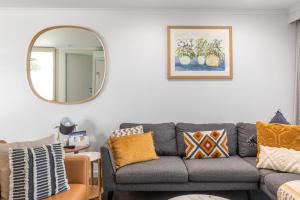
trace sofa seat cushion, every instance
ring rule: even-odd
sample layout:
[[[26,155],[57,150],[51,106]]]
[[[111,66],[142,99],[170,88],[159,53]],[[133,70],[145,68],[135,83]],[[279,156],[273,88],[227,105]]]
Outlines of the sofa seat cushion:
[[[174,156],[161,156],[160,159],[156,160],[142,162],[129,165],[122,167],[116,171],[116,182],[120,184],[143,183],[183,183],[188,182],[188,175],[187,170],[183,161],[180,157]]]
[[[46,200],[68,200],[66,199],[75,200],[86,200],[87,198],[87,190],[86,185],[82,184],[69,184],[70,186],[70,190],[60,193],[56,195],[54,195],[45,199]]]
[[[266,175],[274,173],[278,173],[280,171],[277,171],[269,169],[257,169],[259,170],[260,180],[261,183],[264,183],[264,179]],[[244,157],[243,159],[249,163],[253,166],[256,167],[256,157]]]
[[[247,162],[238,156],[233,156],[229,158],[205,159],[184,160],[187,168],[189,176],[189,180],[193,182],[257,182],[259,178],[259,174],[257,169]]]
[[[286,173],[274,173],[272,174],[266,175],[265,179],[264,180],[266,186],[269,191],[275,195],[277,194],[277,191],[281,185],[287,182],[296,180],[300,180],[300,174]]]

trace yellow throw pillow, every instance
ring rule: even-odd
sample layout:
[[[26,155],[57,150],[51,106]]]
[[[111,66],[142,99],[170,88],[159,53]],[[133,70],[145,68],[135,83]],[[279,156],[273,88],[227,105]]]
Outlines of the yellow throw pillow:
[[[257,122],[256,124],[257,132],[257,146],[258,150],[257,154],[257,158],[259,158],[260,148],[261,145],[271,147],[281,147],[289,149],[293,149],[299,151],[300,151],[300,126],[296,125],[274,124],[265,123],[261,122]]]
[[[112,131],[110,136],[108,140],[107,139],[107,144],[108,144],[110,148],[111,146],[110,138],[111,140],[111,138],[120,137],[131,135],[138,134],[142,134],[144,133],[143,128],[143,126],[141,125],[138,126],[137,126],[129,128],[119,129]]]
[[[149,133],[142,134],[138,134],[120,137],[111,138],[110,143],[112,150],[115,163],[117,169],[123,166],[130,164],[139,162],[144,161],[159,159],[160,158],[156,155],[153,138],[152,136],[153,132],[147,132]]]

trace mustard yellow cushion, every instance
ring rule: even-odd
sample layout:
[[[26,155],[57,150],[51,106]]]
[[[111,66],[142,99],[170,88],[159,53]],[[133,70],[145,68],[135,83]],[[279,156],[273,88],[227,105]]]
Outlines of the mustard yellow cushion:
[[[259,155],[260,149],[259,149],[261,145],[271,147],[281,147],[289,149],[293,149],[299,151],[300,151],[300,126],[298,125],[275,124],[270,124],[261,122],[257,122],[256,124],[257,132],[257,145],[258,151],[257,156]]]
[[[131,135],[120,137],[110,138],[110,145],[112,150],[116,168],[119,168],[126,165],[143,161],[144,161],[152,160],[160,158],[156,155],[152,134],[154,133],[151,132],[147,132],[149,133]]]
[[[112,131],[110,136],[108,140],[107,139],[107,144],[108,144],[110,148],[111,146],[110,138],[119,137],[121,137],[131,135],[138,134],[142,134],[144,133],[143,128],[143,126],[141,125],[138,126],[129,128],[119,129]]]

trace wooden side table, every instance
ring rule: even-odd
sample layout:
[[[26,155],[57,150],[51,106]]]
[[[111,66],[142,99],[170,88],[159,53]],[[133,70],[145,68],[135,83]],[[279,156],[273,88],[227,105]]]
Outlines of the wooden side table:
[[[64,148],[65,153],[72,153],[76,154],[85,149],[88,149],[89,147],[89,145],[85,146],[81,146],[73,148]]]
[[[100,197],[101,191],[102,193],[102,188],[101,163],[101,157],[100,152],[82,152],[75,155],[84,155],[89,157],[91,164],[91,177],[92,181],[90,186],[89,189],[89,199],[94,199]],[[98,181],[98,185],[95,184],[94,179],[94,173],[93,175],[94,166],[93,166],[96,161],[98,164],[98,178],[97,176]]]

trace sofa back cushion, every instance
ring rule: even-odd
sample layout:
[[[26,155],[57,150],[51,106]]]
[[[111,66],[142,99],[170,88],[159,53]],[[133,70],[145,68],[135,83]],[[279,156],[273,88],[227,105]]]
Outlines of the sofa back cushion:
[[[236,155],[237,145],[237,134],[235,125],[231,123],[210,124],[201,124],[183,123],[180,123],[176,124],[176,135],[177,143],[178,155],[183,156],[185,156],[185,149],[186,147],[184,141],[183,132],[207,131],[214,130],[219,130],[224,129],[227,133],[228,140],[227,144],[229,149],[229,155]]]
[[[256,145],[250,145],[248,141],[253,136],[257,137],[256,136],[256,124],[247,123],[243,123],[241,122],[236,125],[237,129],[238,137],[238,154],[242,157],[256,157],[257,152],[257,148]]]
[[[120,125],[120,129],[132,127],[140,125],[143,125],[144,132],[147,132],[152,131],[154,140],[155,148],[157,155],[162,156],[172,156],[177,155],[176,134],[175,128],[175,124],[171,122],[169,123],[149,124],[124,123]]]

